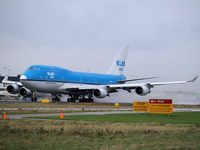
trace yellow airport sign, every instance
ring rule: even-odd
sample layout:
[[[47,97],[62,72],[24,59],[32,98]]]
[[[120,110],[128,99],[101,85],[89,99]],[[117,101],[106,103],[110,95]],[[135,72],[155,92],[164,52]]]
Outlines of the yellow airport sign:
[[[144,101],[135,101],[133,104],[133,111],[140,112],[148,112],[148,104],[149,106],[148,102]]]
[[[149,113],[171,113],[173,112],[173,108],[172,101],[171,99],[149,99]]]

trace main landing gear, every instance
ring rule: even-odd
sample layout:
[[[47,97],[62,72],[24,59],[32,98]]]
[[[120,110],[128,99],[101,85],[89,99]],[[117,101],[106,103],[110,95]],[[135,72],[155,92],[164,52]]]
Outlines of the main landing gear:
[[[37,97],[31,97],[31,101],[33,102],[37,102]]]
[[[54,94],[52,100],[52,102],[60,102],[60,99],[57,94]]]
[[[79,100],[79,102],[94,102],[94,100],[91,94],[87,94],[89,95],[69,95],[69,99],[68,97],[67,102],[76,102],[74,101]]]
[[[32,102],[37,102],[37,98],[35,94],[35,92],[33,92],[31,99]]]

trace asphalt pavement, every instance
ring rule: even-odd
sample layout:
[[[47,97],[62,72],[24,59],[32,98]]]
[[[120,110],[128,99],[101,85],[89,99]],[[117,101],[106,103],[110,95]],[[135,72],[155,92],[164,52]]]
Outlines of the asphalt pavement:
[[[131,110],[121,110],[120,112],[119,108],[117,111],[116,109],[111,111],[103,111],[104,109],[93,109],[94,112],[77,112],[64,113],[64,116],[81,115],[97,115],[114,114],[127,114],[140,113],[142,112],[135,112]],[[59,113],[45,113],[40,114],[22,114],[10,115],[6,116],[10,119],[19,119],[31,117],[39,117],[54,116],[58,116],[61,114]],[[175,109],[174,112],[187,112],[196,111],[200,111],[200,109],[190,109],[185,108],[183,109]],[[48,108],[51,109],[55,109],[53,108]],[[42,108],[38,108],[38,110],[40,109]],[[74,107],[73,111],[75,109]],[[59,109],[62,110],[64,109]],[[77,109],[79,109],[78,107]],[[89,110],[91,111],[91,109]],[[102,110],[100,111],[98,110]],[[35,111],[35,108],[34,109]]]

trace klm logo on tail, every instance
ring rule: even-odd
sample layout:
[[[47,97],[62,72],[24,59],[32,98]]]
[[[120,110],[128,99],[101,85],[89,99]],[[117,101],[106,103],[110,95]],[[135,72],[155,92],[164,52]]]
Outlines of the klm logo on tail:
[[[125,61],[117,60],[116,60],[116,65],[118,66],[125,67]]]
[[[125,61],[117,60],[116,61],[116,65],[119,66],[119,71],[123,71],[125,69],[123,69],[125,66]]]

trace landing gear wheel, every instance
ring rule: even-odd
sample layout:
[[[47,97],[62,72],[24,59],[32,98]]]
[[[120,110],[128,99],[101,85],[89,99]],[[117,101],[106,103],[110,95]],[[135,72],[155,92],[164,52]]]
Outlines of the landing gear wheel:
[[[89,97],[88,101],[90,102],[94,102],[94,100],[92,96],[93,95],[89,95]]]
[[[60,99],[58,98],[52,98],[52,102],[60,102]]]
[[[90,97],[89,102],[94,102],[94,100],[95,99],[91,98]]]
[[[69,99],[68,97],[67,102],[76,102],[76,100],[79,100],[79,102],[94,102],[94,100],[91,94],[87,94],[89,95],[69,95]]]
[[[32,97],[31,100],[33,102],[37,102],[37,97]]]
[[[37,102],[37,100],[36,93],[34,91],[33,94],[31,98],[32,103],[33,102]]]
[[[86,102],[84,103],[89,102],[94,102],[94,100],[91,95],[82,95],[81,97],[80,95],[79,102]]]
[[[53,98],[52,97],[52,102],[60,102],[60,98],[55,94]]]
[[[75,102],[75,95],[69,95],[69,99],[68,97],[67,102]]]

